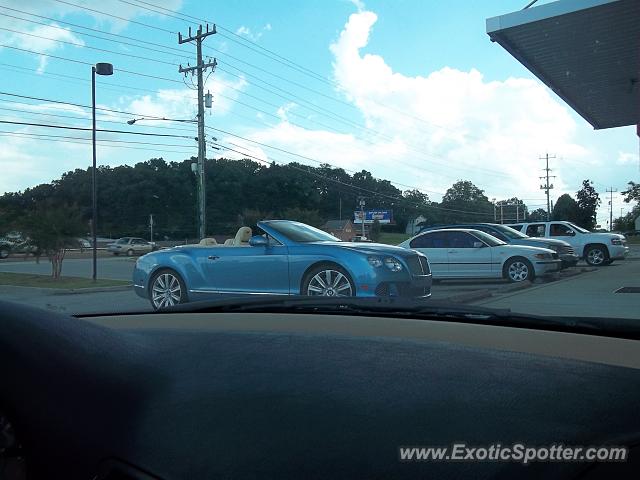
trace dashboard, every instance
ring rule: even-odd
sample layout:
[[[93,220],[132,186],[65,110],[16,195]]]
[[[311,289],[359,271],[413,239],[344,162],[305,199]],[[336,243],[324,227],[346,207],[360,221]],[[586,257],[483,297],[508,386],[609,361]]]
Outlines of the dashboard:
[[[640,391],[640,343],[636,340],[457,322],[337,315],[236,313],[161,313],[77,318],[0,301],[0,463],[20,458],[25,469],[0,479],[39,478],[93,479],[298,478],[622,478],[636,474],[640,461],[640,417],[636,414]],[[523,443],[531,445],[625,445],[631,450],[625,463],[533,463],[527,466],[505,462],[401,462],[397,450],[403,446],[445,446],[462,441],[472,445]],[[15,438],[10,450],[1,443],[8,423]]]

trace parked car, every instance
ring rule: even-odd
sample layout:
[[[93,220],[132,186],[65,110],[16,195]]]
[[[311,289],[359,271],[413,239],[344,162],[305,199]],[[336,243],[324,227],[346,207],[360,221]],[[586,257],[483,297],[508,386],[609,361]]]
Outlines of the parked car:
[[[124,254],[128,256],[132,256],[136,254],[144,254],[154,251],[155,245],[141,238],[131,237],[123,237],[113,243],[108,245],[107,250],[115,255]]]
[[[364,236],[360,235],[357,235],[351,238],[352,243],[353,242],[371,242],[373,241]]]
[[[571,244],[579,255],[591,266],[610,265],[615,259],[623,259],[630,253],[624,235],[609,233],[593,233],[568,221],[553,221],[551,222],[543,222],[512,224],[510,226],[528,236],[537,237],[548,237],[559,238]]]
[[[561,267],[561,261],[557,252],[544,248],[519,245],[511,245],[479,230],[458,228],[459,229],[442,229],[425,231],[403,242],[399,246],[412,249],[425,254],[428,258],[434,280],[468,278],[505,278],[512,282],[532,281],[536,277],[558,271]]]
[[[3,239],[0,239],[0,259],[4,259],[8,258],[11,252],[11,243]]]
[[[137,294],[150,300],[154,309],[161,309],[181,303],[206,298],[219,294],[259,294],[379,297],[403,297],[421,300],[430,297],[431,274],[426,257],[422,254],[394,246],[369,243],[344,242],[323,231],[302,223],[284,220],[270,220],[258,222],[259,234],[255,236],[249,227],[241,227],[232,243],[217,244],[214,239],[205,238],[197,245],[183,245],[145,255],[137,260],[133,275],[134,288]]]
[[[0,238],[0,259],[8,258],[11,254],[16,253],[29,254],[38,255],[38,248],[30,242],[30,240],[14,234],[12,235],[7,235],[6,237]]]
[[[455,229],[462,228],[479,230],[489,234],[506,243],[514,245],[523,245],[536,247],[547,248],[557,252],[562,262],[562,268],[566,268],[575,266],[581,257],[576,253],[572,245],[565,241],[556,239],[530,237],[506,225],[487,223],[475,223],[471,224],[445,225],[423,228],[420,232],[437,229]]]
[[[88,239],[82,238],[76,238],[78,246],[81,250],[91,248],[92,244]]]

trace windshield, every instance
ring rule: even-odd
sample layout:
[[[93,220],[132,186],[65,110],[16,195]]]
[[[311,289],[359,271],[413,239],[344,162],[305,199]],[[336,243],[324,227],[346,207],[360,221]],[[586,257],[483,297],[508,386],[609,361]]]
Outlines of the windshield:
[[[492,247],[502,245],[506,245],[507,243],[491,235],[481,231],[473,231],[472,234],[479,239],[487,244]]]
[[[607,24],[600,8],[617,10],[634,1],[586,2],[563,0],[489,0],[473,2],[350,0],[208,1],[202,0],[18,1],[0,2],[0,240],[0,298],[68,314],[154,311],[171,305],[233,295],[346,295],[367,298],[406,296],[426,302],[441,301],[468,305],[545,316],[640,318],[638,295],[615,293],[638,287],[640,272],[640,196],[638,173],[638,41],[614,42],[615,35],[632,34]],[[584,242],[587,232],[619,232],[626,237]],[[556,258],[535,258],[531,245],[551,248]],[[579,24],[569,27],[573,14],[555,18],[564,9],[581,9]],[[391,256],[423,259],[422,250],[429,264],[386,261]],[[329,262],[334,266],[311,283],[309,272]],[[475,238],[493,247],[509,243],[509,248],[475,247]],[[173,288],[158,272],[173,272]],[[425,270],[431,275],[428,286],[418,284]],[[441,231],[416,240],[420,232]],[[629,17],[628,29],[640,23]]]
[[[580,233],[590,233],[589,231],[576,225],[572,223],[568,223],[574,230]]]
[[[519,231],[516,230],[510,227],[502,225],[494,227],[497,229],[506,237],[512,240],[517,239],[528,238],[528,237]]]
[[[269,222],[268,224],[270,228],[281,234],[290,240],[299,243],[303,243],[327,241],[335,242],[342,240],[321,230],[301,223],[293,222]]]

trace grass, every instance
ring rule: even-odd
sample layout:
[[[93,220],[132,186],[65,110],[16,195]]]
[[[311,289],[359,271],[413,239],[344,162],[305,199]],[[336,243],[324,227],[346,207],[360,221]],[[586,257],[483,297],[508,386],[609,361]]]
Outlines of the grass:
[[[392,245],[396,245],[411,237],[411,236],[403,233],[397,233],[381,232],[378,242],[380,243]]]
[[[56,280],[47,275],[41,275],[5,272],[0,272],[0,285],[4,285],[45,288],[72,289],[76,289],[100,287],[121,286],[131,284],[127,281],[119,280],[99,279],[95,282],[88,278],[72,277],[62,277]]]

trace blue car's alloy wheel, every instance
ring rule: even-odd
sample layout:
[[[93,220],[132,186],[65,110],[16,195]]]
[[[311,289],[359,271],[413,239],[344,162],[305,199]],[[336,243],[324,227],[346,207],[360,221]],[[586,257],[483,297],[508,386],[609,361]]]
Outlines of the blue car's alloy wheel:
[[[185,301],[185,288],[180,278],[173,272],[165,270],[155,275],[151,284],[150,293],[150,299],[154,309],[162,309],[176,305]]]
[[[309,280],[305,284],[303,294],[313,296],[354,296],[354,287],[346,272],[336,268],[328,267],[312,271],[309,276]]]

